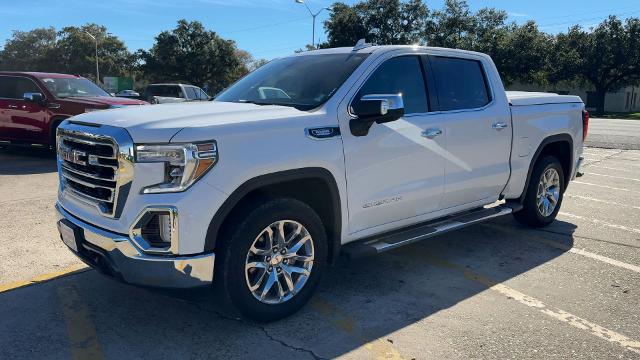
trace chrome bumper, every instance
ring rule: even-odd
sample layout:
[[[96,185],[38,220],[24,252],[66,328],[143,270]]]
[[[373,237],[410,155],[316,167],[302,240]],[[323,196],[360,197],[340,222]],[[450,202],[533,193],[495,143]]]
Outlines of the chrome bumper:
[[[76,218],[56,203],[57,221],[58,225],[61,221],[69,222],[79,228],[78,250],[77,252],[70,248],[79,258],[89,265],[105,273],[120,278],[128,283],[139,285],[168,288],[187,288],[204,286],[212,284],[215,257],[214,253],[186,256],[173,257],[148,255],[141,252],[126,235],[117,234],[95,227]]]

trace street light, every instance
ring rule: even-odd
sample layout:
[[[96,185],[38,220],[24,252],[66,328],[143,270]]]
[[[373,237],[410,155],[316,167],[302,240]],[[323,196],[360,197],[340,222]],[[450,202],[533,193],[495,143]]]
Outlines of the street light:
[[[96,72],[96,82],[99,86],[100,82],[99,73],[98,52],[98,41],[96,37],[87,31],[84,32],[91,37],[94,40],[95,44],[95,52]]]
[[[295,2],[299,4],[303,4],[307,9],[312,17],[313,21],[312,34],[312,47],[315,48],[315,27],[316,17],[324,10],[330,10],[332,9],[326,7],[319,10],[315,13],[313,13],[311,9],[309,7],[304,1],[305,0],[295,0]]]

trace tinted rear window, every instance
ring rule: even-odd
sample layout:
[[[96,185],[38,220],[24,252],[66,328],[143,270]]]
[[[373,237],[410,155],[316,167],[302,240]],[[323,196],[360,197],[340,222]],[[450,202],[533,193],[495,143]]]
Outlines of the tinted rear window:
[[[431,64],[436,84],[440,108],[442,111],[468,109],[480,108],[488,104],[491,100],[486,80],[482,66],[479,61],[467,59],[442,57],[431,57]]]

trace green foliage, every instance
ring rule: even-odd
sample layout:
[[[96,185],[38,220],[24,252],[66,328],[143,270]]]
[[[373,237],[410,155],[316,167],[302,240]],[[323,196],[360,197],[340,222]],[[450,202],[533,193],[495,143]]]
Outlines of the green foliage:
[[[336,3],[332,6],[329,19],[324,23],[329,39],[327,44],[321,44],[320,47],[354,46],[358,39],[365,38],[369,41],[380,44],[413,44],[421,41],[429,11],[421,0],[411,0],[405,3],[398,0],[369,0],[351,6],[341,3]]]
[[[216,93],[241,76],[248,72],[247,63],[251,61],[251,56],[245,52],[239,52],[234,41],[223,39],[214,32],[206,30],[201,22],[196,21],[190,22],[180,19],[176,28],[170,31],[163,31],[156,37],[154,46],[148,51],[140,51],[139,55],[144,63],[140,66],[144,74],[151,82],[182,81],[201,86],[208,85],[211,93]]]
[[[41,69],[41,71],[56,71],[57,62],[51,61],[55,57],[56,51],[56,41],[57,31],[52,27],[49,28],[39,28],[29,31],[14,31],[12,38],[6,42],[4,49],[0,54],[0,70],[16,70]]]
[[[550,81],[575,81],[588,83],[595,89],[597,97],[597,113],[602,114],[604,110],[604,99],[607,92],[616,91],[625,86],[640,83],[640,19],[632,18],[624,22],[612,15],[589,32],[578,26],[574,26],[565,34],[558,34],[553,49],[550,53],[548,69]]]
[[[113,35],[108,34],[105,27],[94,24],[87,24],[81,27],[66,27],[59,31],[52,28],[40,28],[29,31],[15,31],[12,38],[7,41],[4,49],[0,54],[0,69],[5,70],[57,72],[83,75],[89,77],[95,77],[95,41],[86,32],[91,33],[98,40],[98,56],[100,64],[101,74],[115,76],[124,75],[131,71],[134,64],[134,58],[127,50],[123,42]]]
[[[341,3],[334,3],[329,19],[324,23],[329,39],[319,47],[353,46],[360,38],[380,45],[424,43],[433,46],[479,51],[491,55],[505,83],[509,84],[515,82],[546,84],[562,81],[587,83],[595,88],[603,103],[605,93],[640,81],[640,19],[629,19],[625,23],[614,17],[610,17],[594,29],[587,31],[577,26],[570,29],[567,33],[555,36],[542,32],[533,20],[521,25],[507,22],[508,16],[506,12],[492,8],[485,8],[473,13],[465,0],[446,0],[442,9],[429,10],[421,0],[402,1],[398,0],[363,0],[351,6]]]

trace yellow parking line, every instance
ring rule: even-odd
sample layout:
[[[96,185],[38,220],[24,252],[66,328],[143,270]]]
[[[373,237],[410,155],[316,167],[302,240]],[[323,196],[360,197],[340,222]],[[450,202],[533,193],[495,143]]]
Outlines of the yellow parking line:
[[[58,298],[64,317],[70,344],[70,350],[72,359],[86,359],[99,360],[104,358],[100,345],[98,341],[95,327],[93,323],[87,306],[82,299],[75,285],[72,284],[57,288]]]
[[[75,272],[81,272],[91,270],[84,264],[77,264],[70,267],[57,271],[40,275],[27,280],[22,280],[9,283],[5,284],[0,284],[0,293],[8,291],[27,286],[33,285],[44,282],[49,281],[56,278],[63,277]]]
[[[377,338],[369,341],[370,337],[362,329],[358,327],[356,320],[349,315],[344,313],[339,309],[324,299],[319,296],[315,296],[311,303],[311,307],[325,317],[330,320],[332,324],[345,333],[356,338],[358,341],[367,342],[363,345],[365,349],[369,351],[374,359],[382,359],[400,360],[402,357],[397,349],[387,341],[381,338]]]

